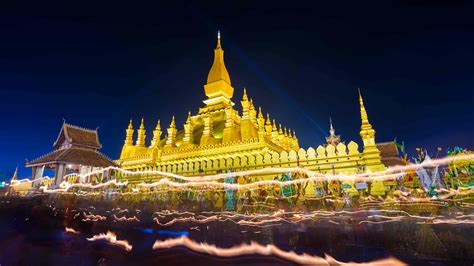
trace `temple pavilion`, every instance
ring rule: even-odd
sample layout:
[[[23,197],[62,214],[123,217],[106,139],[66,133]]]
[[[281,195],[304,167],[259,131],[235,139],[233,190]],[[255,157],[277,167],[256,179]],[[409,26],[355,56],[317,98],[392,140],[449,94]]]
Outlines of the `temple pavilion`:
[[[99,141],[97,129],[87,129],[64,122],[57,138],[53,145],[54,150],[51,152],[31,161],[27,161],[26,166],[32,168],[32,181],[39,179],[43,176],[45,168],[54,170],[54,182],[57,186],[63,181],[63,177],[69,173],[79,173],[83,174],[111,166],[117,166],[117,164],[99,151],[102,147]],[[84,182],[87,180],[79,180]]]
[[[207,97],[203,102],[203,106],[193,113],[189,113],[185,123],[181,126],[176,124],[174,116],[170,117],[170,125],[163,131],[159,119],[153,131],[151,143],[146,143],[146,131],[143,118],[135,136],[135,130],[131,119],[126,132],[125,141],[120,156],[116,163],[127,170],[155,170],[180,174],[189,176],[218,173],[224,171],[237,171],[273,167],[302,167],[322,172],[345,173],[349,174],[367,170],[376,171],[385,169],[386,165],[382,163],[382,155],[375,141],[375,131],[370,123],[361,94],[359,94],[361,125],[360,135],[363,142],[363,150],[359,152],[359,146],[355,141],[343,142],[336,134],[331,122],[330,134],[326,143],[315,148],[309,147],[305,149],[300,147],[296,133],[279,123],[268,114],[264,115],[261,107],[257,107],[245,88],[240,101],[241,111],[236,109],[236,105],[233,100],[234,89],[224,61],[224,52],[221,42],[220,34],[218,34],[217,43],[214,53],[214,59],[204,86],[204,92]],[[392,152],[389,156],[393,156],[393,149],[384,149]],[[394,146],[390,143],[383,146]]]

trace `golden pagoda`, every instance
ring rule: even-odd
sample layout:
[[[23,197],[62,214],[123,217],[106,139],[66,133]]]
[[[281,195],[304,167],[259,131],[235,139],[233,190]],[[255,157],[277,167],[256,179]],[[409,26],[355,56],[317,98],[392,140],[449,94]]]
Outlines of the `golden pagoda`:
[[[347,146],[342,141],[331,141],[314,149],[310,147],[306,149],[300,148],[295,132],[279,124],[267,114],[265,118],[261,107],[256,108],[252,99],[248,95],[245,87],[240,101],[241,111],[237,110],[232,99],[234,92],[229,74],[224,62],[224,51],[221,44],[220,32],[218,33],[217,44],[214,50],[214,60],[203,89],[207,98],[203,101],[204,105],[195,113],[189,112],[185,123],[181,126],[176,125],[174,115],[162,139],[161,121],[157,122],[150,145],[145,144],[146,132],[142,118],[135,144],[133,143],[134,133],[133,122],[130,120],[120,158],[116,161],[122,168],[130,170],[156,170],[190,176],[210,174],[232,170],[238,171],[271,167],[302,167],[323,172],[357,173],[361,168],[373,171],[385,169],[375,142],[375,132],[369,122],[361,96],[360,98],[362,125],[360,134],[364,144],[364,152],[358,152],[358,144],[351,140]],[[331,140],[335,137],[331,122]]]

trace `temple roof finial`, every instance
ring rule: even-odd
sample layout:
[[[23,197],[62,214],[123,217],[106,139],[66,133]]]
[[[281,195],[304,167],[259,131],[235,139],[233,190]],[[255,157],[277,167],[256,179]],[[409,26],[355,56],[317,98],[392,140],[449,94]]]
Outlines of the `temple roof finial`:
[[[186,122],[188,124],[192,123],[191,122],[191,113],[192,112],[188,111],[188,116]]]
[[[335,130],[332,123],[332,119],[330,115],[329,119],[330,125],[330,131],[329,129],[330,134],[327,138],[326,136],[326,142],[327,144],[331,144],[335,146],[341,142],[341,140],[340,135],[335,135]]]
[[[333,135],[334,135],[335,131],[333,127],[332,120],[331,116],[329,117],[330,125],[330,134]]]
[[[247,94],[246,89],[244,86],[243,95],[242,101],[243,100],[244,101],[248,101],[248,97]]]
[[[253,99],[251,97],[250,100],[250,110],[255,110],[255,107],[253,103]]]
[[[360,104],[363,105],[363,99],[361,93],[360,88],[358,88],[359,98]]]
[[[151,146],[155,147],[159,144],[161,135],[162,135],[160,120],[158,120],[157,123],[156,127],[153,132],[153,138],[151,142]]]
[[[129,125],[128,124],[128,129],[133,129],[133,125],[132,118],[130,118]]]
[[[176,126],[175,121],[175,117],[173,114],[172,119],[170,124],[170,128],[175,128]]]
[[[265,124],[267,125],[271,125],[271,121],[270,118],[269,113],[268,112],[266,116],[266,120]]]
[[[218,30],[217,39],[217,48],[220,48],[221,46],[221,41],[220,30]]]
[[[259,119],[263,119],[263,115],[261,107],[259,105],[258,112],[258,117]]]
[[[144,125],[144,119],[142,116],[141,122],[140,129],[144,129],[145,128]]]
[[[368,117],[364,104],[360,89],[359,87],[358,89],[359,95],[360,109],[361,119],[363,124],[368,124],[370,125],[368,118]]]

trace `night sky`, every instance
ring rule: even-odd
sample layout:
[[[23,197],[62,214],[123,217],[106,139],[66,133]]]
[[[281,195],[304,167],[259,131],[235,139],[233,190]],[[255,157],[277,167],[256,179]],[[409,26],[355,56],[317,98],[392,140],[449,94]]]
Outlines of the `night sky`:
[[[206,98],[203,87],[213,59],[217,31],[221,30],[226,64],[235,90],[233,99],[239,109],[244,85],[255,103],[279,122],[296,131],[301,145],[305,147],[322,144],[328,130],[328,120],[331,115],[337,133],[347,142],[353,140],[359,143],[360,119],[357,88],[361,88],[370,120],[376,131],[376,142],[403,140],[412,154],[417,146],[433,151],[439,146],[444,148],[457,145],[473,150],[474,26],[474,5],[472,1],[314,1],[314,6],[303,6],[288,0],[284,5],[267,5],[259,1],[238,1],[238,5],[222,1],[212,4],[198,4],[183,2],[152,5],[124,5],[116,3],[86,5],[82,2],[72,6],[27,4],[0,7],[0,178],[10,178],[15,166],[20,165],[20,178],[32,174],[24,167],[26,158],[31,160],[51,151],[64,118],[70,123],[99,130],[102,152],[115,160],[119,156],[129,119],[134,118],[136,128],[141,117],[145,118],[149,138],[158,118],[166,129],[173,113],[181,130],[188,111],[195,113]]]

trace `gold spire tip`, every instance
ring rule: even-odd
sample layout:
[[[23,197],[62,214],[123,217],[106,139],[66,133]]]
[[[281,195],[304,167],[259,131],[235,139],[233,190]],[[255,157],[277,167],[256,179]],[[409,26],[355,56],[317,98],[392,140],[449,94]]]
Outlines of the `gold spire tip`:
[[[188,111],[188,115],[186,121],[186,123],[190,123],[191,121],[191,113],[192,112]]]
[[[217,38],[218,36],[217,43],[217,48],[220,48],[221,46],[221,40],[220,29],[218,32]]]
[[[362,95],[359,87],[358,90],[358,91],[360,103],[363,103],[363,100]]]

